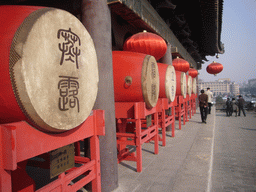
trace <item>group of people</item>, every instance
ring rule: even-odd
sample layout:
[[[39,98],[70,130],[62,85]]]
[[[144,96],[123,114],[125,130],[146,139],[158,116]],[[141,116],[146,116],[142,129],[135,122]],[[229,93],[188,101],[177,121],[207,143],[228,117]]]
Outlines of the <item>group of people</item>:
[[[210,88],[208,87],[206,92],[203,90],[201,90],[201,94],[199,96],[199,104],[201,116],[202,123],[205,123],[206,125],[207,114],[211,114],[211,110],[213,94],[210,90]],[[238,116],[240,116],[240,112],[242,111],[244,115],[245,116],[246,116],[245,109],[244,111],[244,106],[245,102],[241,95],[239,95],[239,99],[236,101],[233,97],[231,102],[229,98],[227,98],[226,104],[227,108],[226,113],[227,111],[227,116],[232,116],[232,113],[235,112],[235,116],[237,116],[237,112],[238,112]]]
[[[226,105],[226,113],[228,117],[232,116],[233,112],[235,113],[235,117],[237,117],[237,112],[239,117],[242,110],[244,116],[246,116],[245,109],[244,111],[245,100],[241,97],[243,96],[239,95],[239,98],[236,102],[235,97],[234,99],[233,97],[231,101],[230,98],[227,98]]]

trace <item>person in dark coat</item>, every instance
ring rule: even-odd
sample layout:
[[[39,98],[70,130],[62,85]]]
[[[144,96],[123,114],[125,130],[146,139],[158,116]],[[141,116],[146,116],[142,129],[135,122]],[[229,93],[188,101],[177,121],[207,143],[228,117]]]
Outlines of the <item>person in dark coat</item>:
[[[239,95],[238,104],[238,116],[240,116],[241,109],[244,115],[245,117],[246,115],[244,108],[245,102],[245,101],[241,95]]]
[[[201,116],[202,123],[206,123],[207,116],[208,110],[207,111],[208,107],[208,97],[204,92],[204,90],[201,90],[201,94],[199,96],[199,104]]]
[[[226,113],[228,117],[231,116],[232,116],[233,108],[232,104],[234,104],[229,100],[231,99],[227,98],[226,105]]]

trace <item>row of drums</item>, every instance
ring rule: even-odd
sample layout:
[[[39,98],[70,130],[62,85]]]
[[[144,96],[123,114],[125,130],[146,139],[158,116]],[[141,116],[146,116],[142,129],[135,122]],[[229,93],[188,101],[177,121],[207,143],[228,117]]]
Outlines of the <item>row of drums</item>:
[[[156,59],[152,56],[141,53],[130,52],[126,51],[113,51],[113,64],[114,84],[115,102],[136,102],[145,101],[147,108],[151,108],[155,107],[159,98],[167,98],[169,102],[173,102],[176,96],[183,96],[185,99],[187,95],[196,94],[197,90],[196,87],[196,79],[180,71],[176,71],[172,65],[168,65],[163,63],[157,63]]]
[[[0,73],[1,77],[0,86],[0,124],[21,121],[26,121],[33,126],[38,129],[46,132],[57,133],[70,130],[77,127],[85,121],[90,114],[95,102],[97,96],[99,79],[97,57],[94,45],[91,37],[81,22],[73,15],[65,11],[53,8],[36,7],[26,6],[0,6],[0,27],[1,35],[0,37],[1,45],[0,49],[2,56],[0,63],[1,67]],[[113,51],[113,69],[115,102],[131,102],[144,101],[149,109],[155,106],[159,98],[167,98],[172,102],[176,95],[182,95],[191,94],[191,88],[196,94],[196,82],[182,72],[177,71],[170,65],[157,63],[154,57],[145,54],[121,51]]]

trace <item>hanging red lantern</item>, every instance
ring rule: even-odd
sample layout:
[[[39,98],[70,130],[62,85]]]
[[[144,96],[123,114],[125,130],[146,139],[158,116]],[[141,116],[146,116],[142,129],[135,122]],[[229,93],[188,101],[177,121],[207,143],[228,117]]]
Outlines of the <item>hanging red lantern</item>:
[[[223,65],[214,61],[214,62],[208,65],[206,69],[207,72],[211,74],[214,74],[215,76],[223,70]]]
[[[172,65],[174,66],[175,70],[185,72],[185,73],[189,70],[190,66],[188,62],[185,60],[178,57],[176,58],[172,61]]]
[[[191,68],[188,70],[189,75],[193,78],[197,77],[198,73],[199,72],[195,69]]]
[[[156,34],[144,31],[145,32],[142,32],[135,34],[126,40],[123,46],[123,50],[126,51],[128,51],[142,53],[154,56],[156,59],[157,60],[158,60],[164,56],[167,50],[167,45],[164,39],[158,35],[156,35]]]

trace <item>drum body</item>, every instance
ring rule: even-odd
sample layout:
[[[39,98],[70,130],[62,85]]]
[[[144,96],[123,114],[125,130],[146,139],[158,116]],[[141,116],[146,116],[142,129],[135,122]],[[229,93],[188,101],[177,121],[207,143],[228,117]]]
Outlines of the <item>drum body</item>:
[[[184,72],[179,71],[175,71],[176,75],[176,95],[179,96],[183,96],[183,98],[186,98],[186,93],[187,95],[186,90],[187,92],[186,81],[186,76]]]
[[[158,63],[159,77],[160,81],[160,85],[159,98],[168,98],[169,101],[172,102],[174,101],[176,94],[176,75],[174,67],[172,65],[168,65],[163,63]]]
[[[40,130],[50,132],[61,132],[72,129],[80,125],[89,116],[97,96],[98,84],[98,69],[96,53],[93,42],[89,34],[80,21],[74,16],[66,11],[50,8],[23,6],[0,6],[0,10],[1,32],[4,34],[0,36],[2,45],[0,49],[2,53],[1,65],[0,100],[0,123],[8,123],[16,121],[26,121]]]
[[[187,93],[190,97],[192,93],[192,77],[190,75],[186,75],[186,81],[187,89]]]
[[[132,52],[122,51],[113,51],[113,65],[114,87],[115,102],[145,102],[148,108],[152,108],[156,105],[159,95],[159,75],[157,63],[154,57],[146,54]]]
[[[192,81],[192,92],[193,94],[197,94],[197,82],[196,78],[193,78]]]

